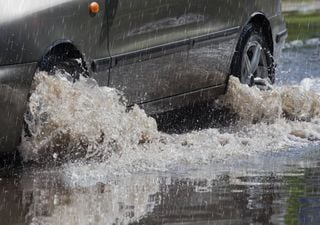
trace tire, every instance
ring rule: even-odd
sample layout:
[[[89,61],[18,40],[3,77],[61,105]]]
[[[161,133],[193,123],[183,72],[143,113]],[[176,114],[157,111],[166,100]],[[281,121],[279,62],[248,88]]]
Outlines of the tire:
[[[66,58],[59,56],[48,56],[41,61],[38,66],[38,70],[36,71],[45,71],[49,73],[49,75],[54,75],[58,72],[60,72],[63,74],[68,74],[68,79],[73,81],[74,82],[79,79],[81,75],[87,77],[88,73],[86,69],[82,60],[83,59]]]
[[[242,84],[246,84],[250,86],[256,86],[262,89],[269,89],[275,81],[275,66],[272,54],[272,50],[262,29],[254,24],[248,24],[244,29],[240,36],[235,55],[234,56],[231,68],[231,75],[237,76]]]

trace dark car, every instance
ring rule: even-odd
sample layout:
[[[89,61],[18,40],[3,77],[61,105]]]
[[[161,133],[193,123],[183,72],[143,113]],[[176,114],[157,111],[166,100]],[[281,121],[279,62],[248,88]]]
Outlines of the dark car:
[[[167,111],[193,103],[207,101],[225,92],[229,74],[237,75],[242,82],[251,85],[267,85],[274,82],[276,62],[287,33],[281,10],[281,0],[102,0],[93,1],[85,0],[7,0],[0,3],[0,145],[0,152],[10,151],[19,144],[23,123],[23,119],[34,74],[38,70],[51,72],[57,68],[62,68],[76,76],[83,73],[96,79],[100,85],[113,87],[122,91],[128,100],[128,106],[138,104],[150,114]]]

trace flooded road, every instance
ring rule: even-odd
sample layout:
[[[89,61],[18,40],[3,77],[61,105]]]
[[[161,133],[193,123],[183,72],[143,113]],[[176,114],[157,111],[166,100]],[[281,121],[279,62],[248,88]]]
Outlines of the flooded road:
[[[33,137],[24,139],[20,151],[25,162],[34,161],[46,164],[46,160],[57,162],[59,166],[51,165],[47,168],[28,164],[23,168],[16,168],[10,171],[0,170],[0,225],[25,224],[108,224],[112,225],[143,224],[193,224],[320,224],[320,144],[320,105],[319,96],[315,93],[320,93],[320,44],[307,45],[293,42],[283,53],[282,64],[278,69],[280,75],[274,90],[268,93],[242,86],[235,80],[231,80],[228,94],[215,103],[230,108],[238,114],[239,122],[232,125],[180,134],[166,134],[158,131],[156,122],[147,116],[137,107],[128,113],[122,104],[117,93],[107,88],[95,88],[94,81],[86,80],[72,86],[63,79],[55,80],[40,74],[38,78],[40,84],[32,98],[28,121]],[[64,96],[71,96],[69,101],[58,101]],[[65,160],[72,159],[72,163]]]
[[[89,169],[71,168],[66,169],[46,170],[30,169],[22,171],[16,171],[11,174],[2,174],[0,183],[1,187],[1,224],[148,224],[315,224],[319,224],[320,192],[320,156],[319,147],[310,146],[302,149],[292,149],[286,152],[261,154],[220,164],[206,165],[198,169],[163,173],[140,173],[114,177],[104,174],[103,170],[93,171]]]

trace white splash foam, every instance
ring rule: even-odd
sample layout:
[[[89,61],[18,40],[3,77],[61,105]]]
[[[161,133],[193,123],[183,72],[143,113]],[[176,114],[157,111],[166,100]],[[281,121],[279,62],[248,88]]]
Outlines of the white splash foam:
[[[300,85],[303,90],[308,91],[312,91],[317,94],[320,95],[320,79],[318,78],[304,78],[301,82],[301,84]]]
[[[27,119],[27,123],[32,133],[32,138],[24,138],[21,147],[21,151],[22,155],[25,160],[38,160],[45,157],[48,160],[72,155],[76,157],[80,154],[83,158],[99,158],[104,161],[113,153],[121,154],[124,149],[130,149],[134,150],[140,143],[150,141],[157,136],[157,127],[156,122],[152,119],[147,117],[145,113],[136,106],[130,112],[126,112],[126,107],[121,101],[121,97],[116,90],[105,87],[98,87],[92,79],[81,78],[80,82],[72,83],[66,79],[49,76],[44,73],[40,73],[35,76],[35,82],[38,84],[30,98],[29,108],[32,116],[31,119]]]
[[[67,159],[71,156],[86,159],[98,158],[100,163],[67,165],[65,172],[69,173],[69,177],[76,182],[95,180],[97,177],[151,170],[163,171],[185,165],[189,167],[230,159],[230,157],[244,157],[264,151],[279,151],[291,146],[308,144],[312,141],[320,140],[320,122],[319,117],[320,103],[319,96],[310,90],[310,85],[291,87],[279,87],[272,91],[265,92],[243,85],[235,78],[230,79],[228,93],[219,100],[238,114],[240,118],[240,127],[230,128],[228,132],[223,132],[218,129],[209,129],[181,135],[169,135],[158,132],[156,122],[136,106],[132,111],[127,112],[118,92],[112,89],[95,85],[92,80],[83,78],[78,82],[72,84],[65,79],[50,77],[42,73],[36,76],[37,86],[30,100],[30,107],[33,117],[28,123],[33,132],[33,138],[24,138],[21,148],[21,152],[25,160],[46,160],[53,161],[57,158]]]
[[[312,39],[302,40],[295,40],[285,44],[285,48],[287,49],[289,48],[293,48],[310,47],[316,47],[320,46],[320,38],[310,38]]]
[[[231,76],[229,83],[228,91],[226,95],[221,98],[224,105],[230,108],[240,116],[241,120],[249,123],[260,122],[273,122],[277,119],[279,119],[283,116],[292,120],[310,120],[314,118],[318,118],[320,115],[320,97],[311,89],[312,81],[310,80],[303,80],[301,86],[288,86],[278,87],[271,91],[260,91],[257,87],[250,88],[246,85],[242,85],[237,78]]]

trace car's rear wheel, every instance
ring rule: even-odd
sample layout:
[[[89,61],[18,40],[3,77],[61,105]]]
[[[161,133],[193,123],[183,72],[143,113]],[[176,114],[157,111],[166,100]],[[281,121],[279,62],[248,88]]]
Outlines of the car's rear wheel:
[[[235,56],[234,56],[231,70],[231,74],[236,76],[240,78],[241,83],[246,84],[250,86],[256,86],[264,90],[269,89],[275,80],[275,66],[272,54],[272,50],[268,42],[265,34],[261,28],[254,24],[248,24],[244,29],[244,30],[240,37]]]

